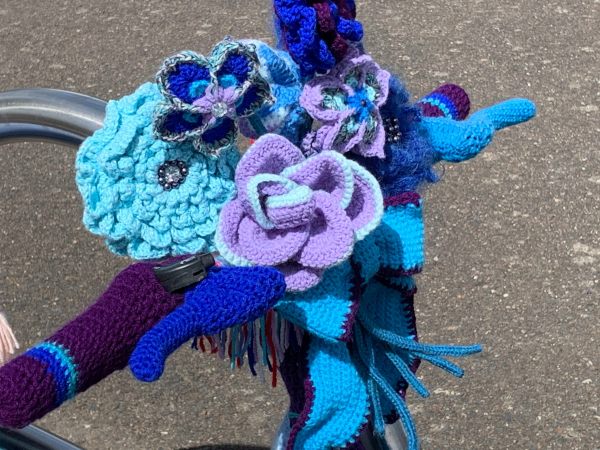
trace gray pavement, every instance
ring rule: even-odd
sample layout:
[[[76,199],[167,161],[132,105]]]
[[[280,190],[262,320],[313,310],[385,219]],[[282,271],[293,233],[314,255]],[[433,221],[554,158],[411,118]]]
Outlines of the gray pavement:
[[[444,180],[426,190],[428,259],[417,300],[420,333],[424,342],[484,343],[486,353],[460,362],[468,374],[460,381],[425,367],[419,372],[434,394],[427,400],[408,397],[425,449],[600,449],[599,373],[600,227],[600,0],[547,1],[527,0],[433,0],[429,1],[359,0],[359,15],[365,26],[367,47],[382,65],[402,75],[416,96],[448,80],[467,87],[476,109],[511,96],[527,96],[537,102],[540,115],[532,122],[500,133],[488,151],[476,160],[459,166],[446,166]],[[23,87],[57,87],[108,99],[125,94],[152,77],[164,57],[184,48],[205,52],[224,35],[270,39],[268,0],[124,1],[0,0],[0,90]],[[23,144],[0,148],[0,304],[6,310],[24,347],[34,344],[91,302],[127,260],[115,257],[81,225],[82,207],[74,181],[74,150],[42,144]],[[228,449],[267,446],[286,406],[282,389],[271,390],[243,371],[231,373],[224,362],[182,348],[169,362],[164,378],[153,386],[137,383],[127,371],[112,376],[38,423],[89,449]]]

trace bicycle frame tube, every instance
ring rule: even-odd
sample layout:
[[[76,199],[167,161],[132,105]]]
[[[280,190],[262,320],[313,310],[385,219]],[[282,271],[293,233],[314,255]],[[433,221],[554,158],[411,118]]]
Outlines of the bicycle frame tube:
[[[12,143],[24,140],[46,141],[70,145],[78,145],[87,137],[102,126],[106,104],[103,100],[81,94],[53,89],[22,89],[0,93],[0,144]]]

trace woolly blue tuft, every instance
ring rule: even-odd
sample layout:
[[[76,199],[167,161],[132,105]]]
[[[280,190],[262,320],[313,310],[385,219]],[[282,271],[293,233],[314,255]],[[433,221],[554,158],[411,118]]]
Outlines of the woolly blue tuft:
[[[399,119],[399,125],[402,136],[400,143],[387,143],[385,147],[385,159],[373,158],[355,158],[372,172],[380,183],[384,197],[390,197],[406,191],[415,191],[424,183],[432,183],[438,181],[438,176],[432,167],[439,159],[426,135],[420,131],[419,122],[421,121],[420,110],[410,103],[408,92],[402,82],[396,77],[391,77],[390,82],[390,90],[388,100],[381,110],[383,118],[394,117]]]
[[[239,159],[239,153],[235,147],[221,152],[218,158],[206,156],[195,150],[191,143],[173,143],[155,139],[152,124],[156,106],[163,98],[155,83],[146,83],[133,94],[108,103],[103,127],[85,141],[78,152],[76,164],[76,181],[84,202],[84,224],[91,232],[104,237],[112,252],[139,260],[159,258],[167,256],[212,251],[214,247],[213,238],[221,207],[234,196],[235,186],[233,180],[235,168]],[[164,190],[158,180],[158,168],[168,160],[181,160],[189,170],[184,183],[171,190]]]

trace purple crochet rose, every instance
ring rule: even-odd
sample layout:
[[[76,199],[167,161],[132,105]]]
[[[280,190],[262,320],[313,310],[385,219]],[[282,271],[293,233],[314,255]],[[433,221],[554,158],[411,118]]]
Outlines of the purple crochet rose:
[[[254,265],[275,266],[285,274],[287,291],[303,291],[318,284],[325,269],[343,262],[351,255],[355,242],[362,239],[378,225],[383,213],[383,199],[378,183],[366,169],[336,152],[326,151],[307,159],[297,147],[281,136],[270,134],[262,137],[244,154],[237,168],[235,180],[238,191],[236,198],[226,205],[221,212],[216,238],[216,245],[222,256],[232,264],[245,266]]]
[[[385,131],[379,108],[384,105],[388,97],[390,73],[380,68],[370,56],[354,51],[328,74],[314,78],[306,84],[300,99],[301,106],[316,120],[322,122],[322,127],[315,133],[309,136],[305,141],[306,146],[312,149],[333,150],[343,153],[351,151],[366,157],[384,157]]]

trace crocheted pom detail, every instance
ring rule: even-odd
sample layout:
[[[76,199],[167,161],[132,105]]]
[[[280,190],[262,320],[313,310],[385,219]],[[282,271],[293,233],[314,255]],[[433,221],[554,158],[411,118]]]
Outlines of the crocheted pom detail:
[[[82,144],[77,156],[76,180],[85,205],[83,220],[86,227],[93,233],[104,237],[108,246],[113,252],[140,260],[214,250],[213,238],[221,207],[233,196],[235,188],[233,178],[239,155],[236,148],[227,149],[217,157],[207,156],[196,151],[191,143],[176,143],[159,140],[154,137],[152,121],[156,106],[163,99],[156,84],[148,83],[143,85],[131,95],[108,103],[104,126]],[[159,168],[169,161],[181,161],[187,169],[185,181],[177,189],[165,190],[159,181]]]

